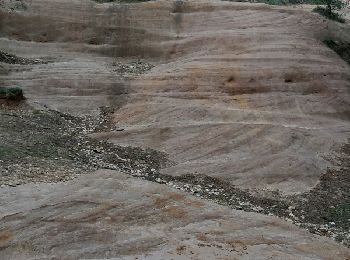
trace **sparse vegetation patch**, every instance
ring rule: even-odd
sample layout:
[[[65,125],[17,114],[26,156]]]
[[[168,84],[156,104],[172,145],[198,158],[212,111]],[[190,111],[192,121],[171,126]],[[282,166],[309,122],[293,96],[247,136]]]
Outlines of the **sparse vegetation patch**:
[[[111,65],[113,66],[113,70],[118,73],[123,75],[124,74],[132,74],[136,75],[139,74],[143,74],[150,70],[155,66],[152,64],[139,60],[134,62],[128,63],[115,62]]]
[[[32,59],[20,57],[0,50],[0,62],[2,62],[10,64],[17,64],[22,65],[35,64],[48,63],[40,59]]]

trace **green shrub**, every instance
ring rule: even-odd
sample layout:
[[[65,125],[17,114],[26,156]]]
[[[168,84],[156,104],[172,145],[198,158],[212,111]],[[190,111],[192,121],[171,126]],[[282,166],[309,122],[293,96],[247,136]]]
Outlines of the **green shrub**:
[[[173,12],[176,13],[182,13],[184,8],[184,4],[186,4],[181,0],[176,0],[174,3],[174,8]]]
[[[345,23],[345,19],[339,14],[333,11],[327,7],[327,8],[319,6],[315,8],[314,7],[313,11],[327,18],[341,23]]]
[[[23,91],[21,88],[17,87],[8,88],[0,87],[0,99],[5,99],[19,101],[25,99],[24,96]]]
[[[271,5],[292,5],[305,4],[316,5],[320,5],[324,4],[323,0],[238,0],[239,1],[245,2],[246,1],[256,3],[256,2],[261,3],[263,3]],[[236,2],[237,0],[225,0],[228,1]]]
[[[328,39],[323,42],[328,46],[328,47],[334,51],[344,60],[350,65],[350,43],[338,41],[335,41],[331,39]]]
[[[350,218],[350,204],[343,204],[329,210],[329,217],[332,221],[337,222],[348,222]]]

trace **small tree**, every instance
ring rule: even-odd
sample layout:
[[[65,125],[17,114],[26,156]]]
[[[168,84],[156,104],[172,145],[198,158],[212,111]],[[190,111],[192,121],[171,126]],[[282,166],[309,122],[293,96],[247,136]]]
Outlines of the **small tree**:
[[[17,101],[24,100],[25,98],[22,89],[18,87],[14,87],[8,88],[0,87],[0,99],[5,99]]]
[[[346,3],[341,0],[322,0],[322,1],[326,6],[326,10],[329,15],[331,15],[335,13],[335,11],[339,11],[346,7]]]

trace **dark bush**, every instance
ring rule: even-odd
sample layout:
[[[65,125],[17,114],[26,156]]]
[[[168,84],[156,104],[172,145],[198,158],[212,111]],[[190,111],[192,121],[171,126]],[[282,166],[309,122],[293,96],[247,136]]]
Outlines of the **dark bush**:
[[[345,42],[335,41],[331,39],[328,39],[323,42],[328,46],[328,47],[334,51],[344,60],[350,65],[350,43]]]
[[[25,99],[23,92],[23,91],[21,88],[17,87],[8,88],[0,87],[0,99],[5,99],[19,101]]]
[[[327,7],[327,8],[319,6],[315,8],[314,7],[313,11],[327,18],[341,23],[345,23],[345,19],[339,14],[333,11]]]

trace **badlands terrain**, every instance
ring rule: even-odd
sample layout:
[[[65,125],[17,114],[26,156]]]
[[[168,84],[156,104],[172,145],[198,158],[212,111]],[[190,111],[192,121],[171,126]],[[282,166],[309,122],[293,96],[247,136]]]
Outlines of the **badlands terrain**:
[[[21,87],[27,100],[20,102],[0,100],[0,259],[350,259],[350,143],[350,72],[349,61],[350,26],[348,20],[343,24],[329,20],[312,11],[311,6],[276,6],[215,0],[160,0],[135,3],[124,3],[83,0],[0,0],[0,87]],[[326,42],[348,47],[348,52],[336,53]]]

